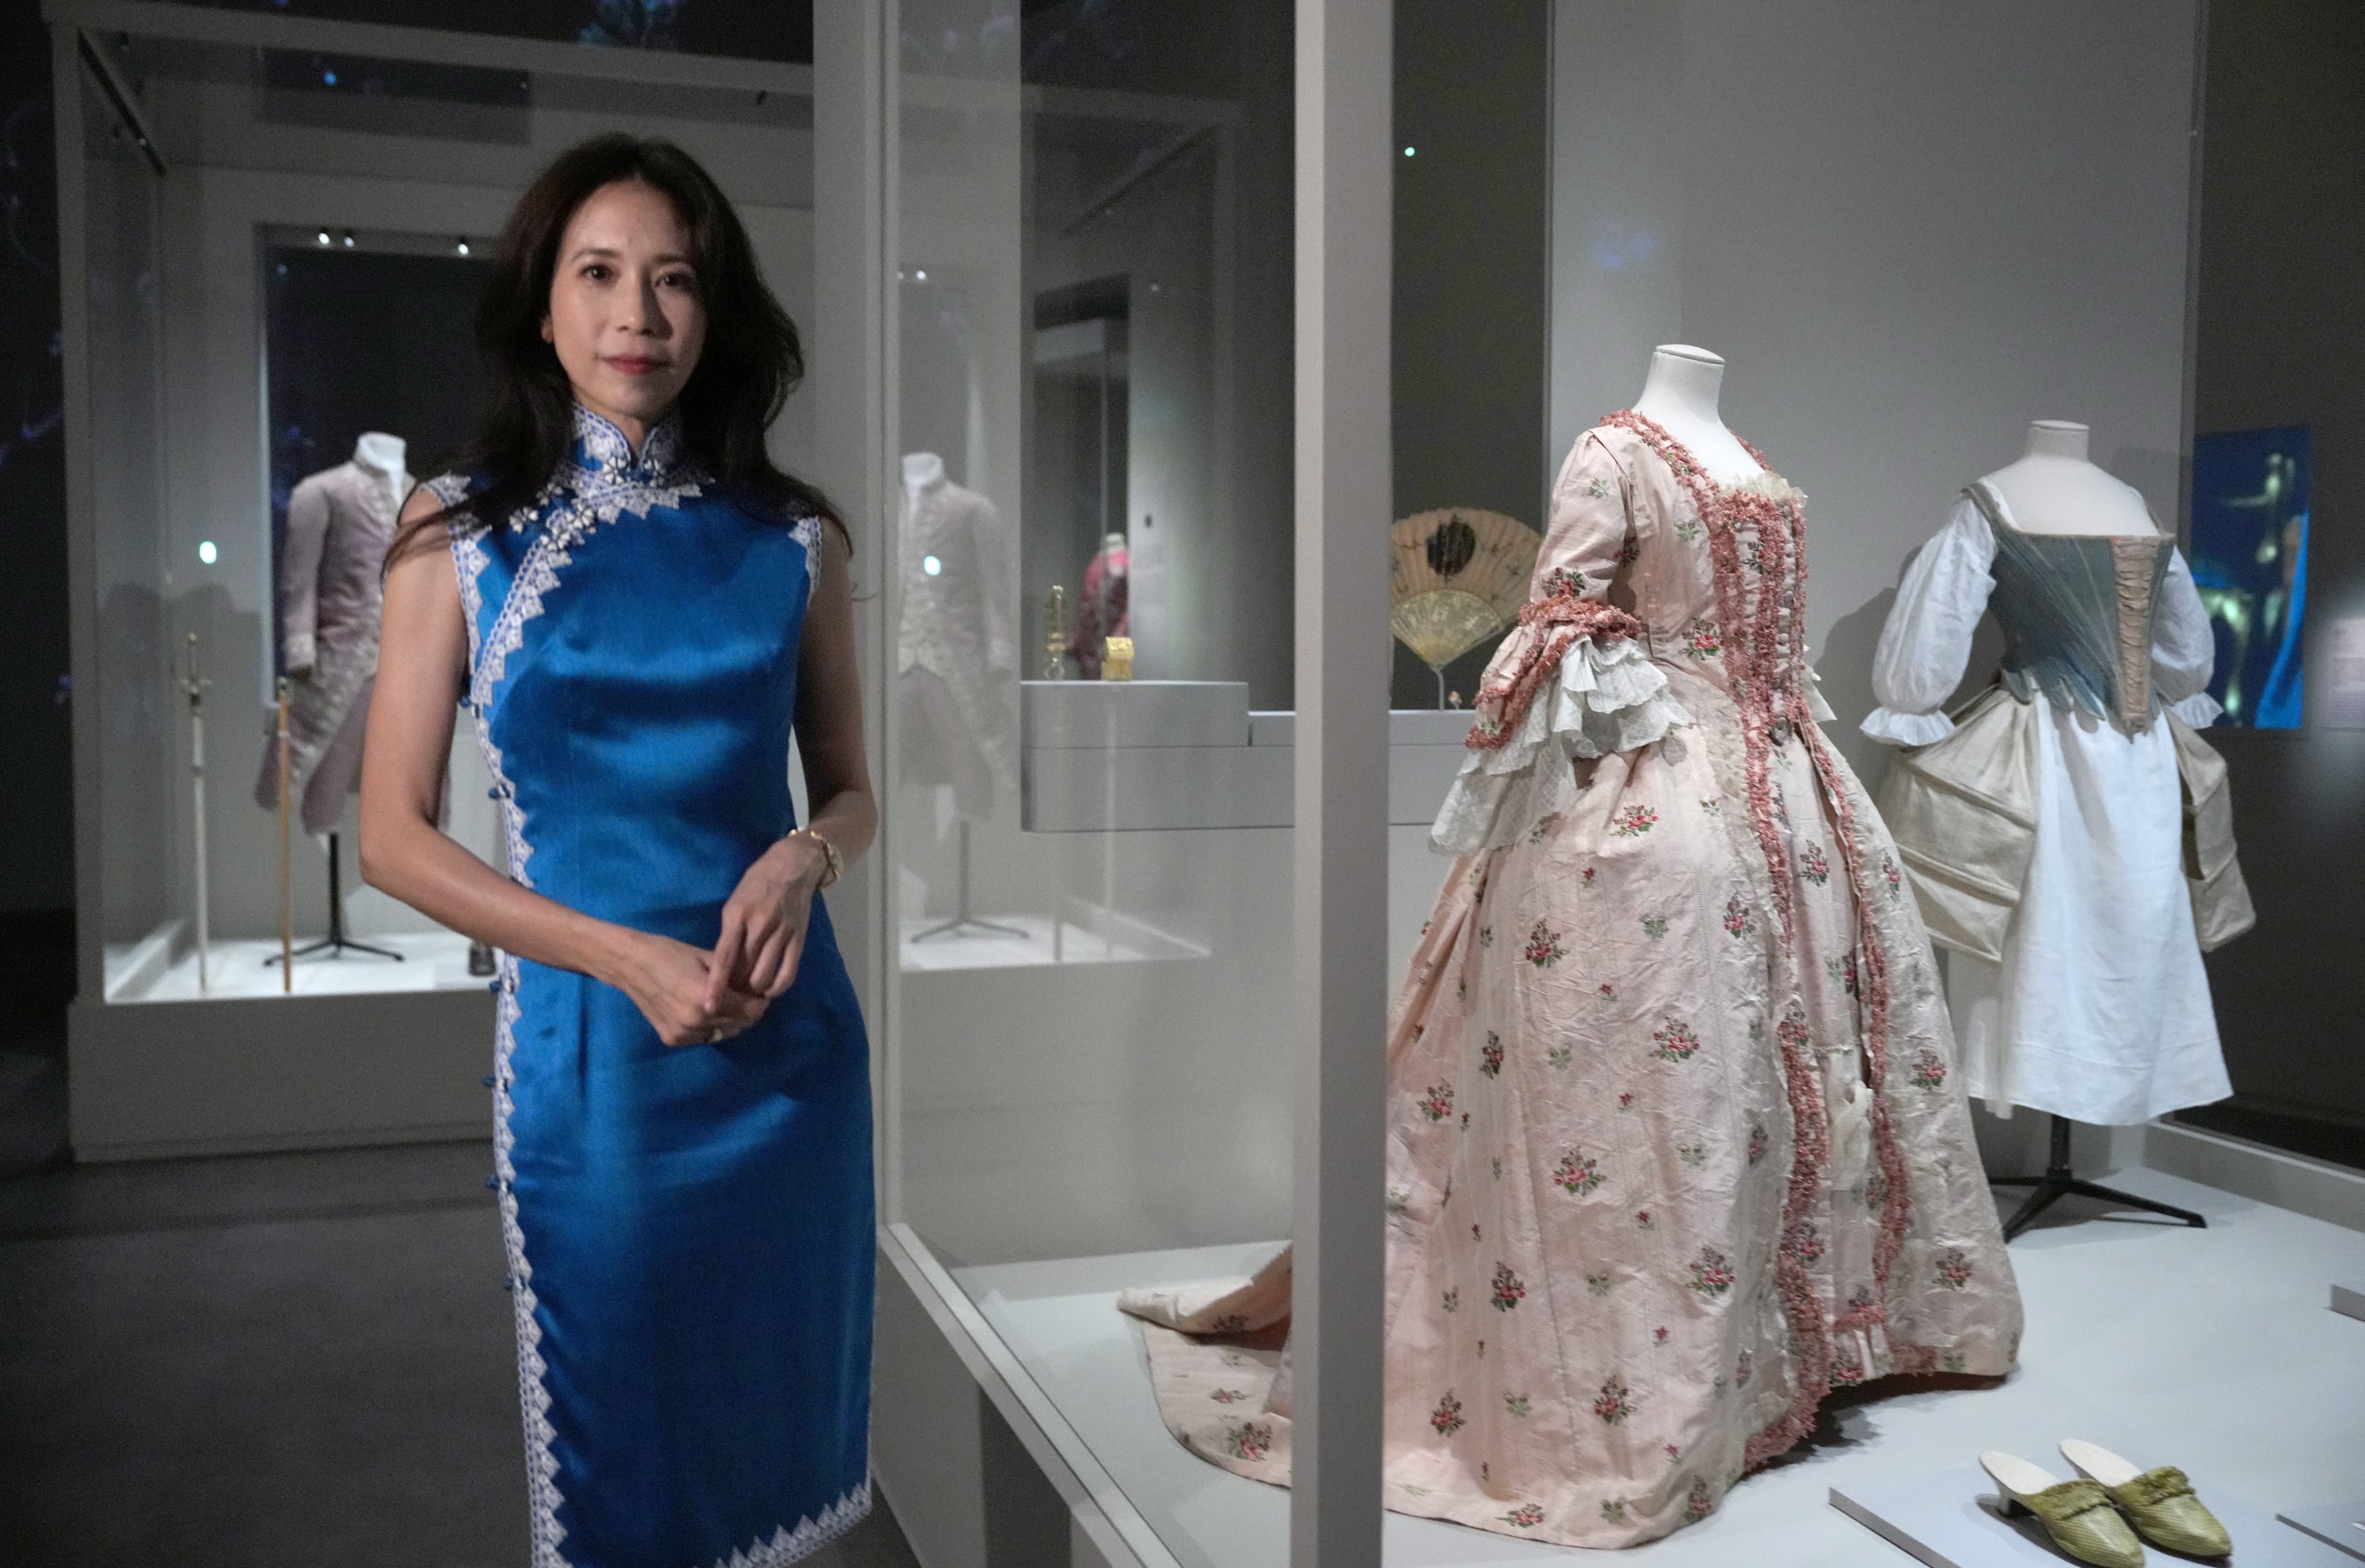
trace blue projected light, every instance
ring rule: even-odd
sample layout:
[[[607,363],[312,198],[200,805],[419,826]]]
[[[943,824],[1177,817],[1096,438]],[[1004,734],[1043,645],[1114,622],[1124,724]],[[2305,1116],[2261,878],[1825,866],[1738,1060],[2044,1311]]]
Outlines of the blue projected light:
[[[2209,690],[2225,708],[2223,725],[2259,728],[2301,728],[2303,714],[2303,660],[2309,525],[2310,430],[2304,425],[2198,434],[2194,442],[2191,568],[2215,634],[2216,660]]]
[[[337,73],[333,71],[324,72],[323,78],[324,84],[331,86],[336,85],[338,81]]]

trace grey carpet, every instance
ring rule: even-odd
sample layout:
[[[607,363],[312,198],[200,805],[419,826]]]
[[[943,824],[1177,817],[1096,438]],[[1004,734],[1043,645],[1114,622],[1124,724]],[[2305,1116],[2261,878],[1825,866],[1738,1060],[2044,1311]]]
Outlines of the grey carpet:
[[[496,1215],[484,1183],[489,1151],[475,1145],[57,1170],[0,1182],[0,1563],[55,1568],[170,1564],[174,1568],[522,1568],[528,1554],[513,1337]],[[882,1502],[870,1522],[809,1561],[816,1568],[918,1568]]]

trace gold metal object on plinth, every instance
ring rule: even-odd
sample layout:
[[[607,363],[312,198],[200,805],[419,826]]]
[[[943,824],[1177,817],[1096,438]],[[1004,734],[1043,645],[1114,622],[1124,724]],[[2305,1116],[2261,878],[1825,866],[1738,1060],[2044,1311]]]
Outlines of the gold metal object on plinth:
[[[1129,636],[1110,636],[1104,639],[1104,655],[1101,678],[1105,681],[1131,681],[1135,641]]]
[[[1438,682],[1440,708],[1446,706],[1443,670],[1450,663],[1512,622],[1527,601],[1541,537],[1513,517],[1479,509],[1450,508],[1415,513],[1394,523],[1391,532],[1391,629],[1431,669]]]
[[[276,731],[280,849],[283,993],[292,993],[293,947],[290,718],[290,681],[284,674],[276,681]]]
[[[1050,588],[1046,604],[1046,659],[1043,679],[1056,681],[1066,678],[1065,661],[1068,632],[1063,586],[1054,584]]]

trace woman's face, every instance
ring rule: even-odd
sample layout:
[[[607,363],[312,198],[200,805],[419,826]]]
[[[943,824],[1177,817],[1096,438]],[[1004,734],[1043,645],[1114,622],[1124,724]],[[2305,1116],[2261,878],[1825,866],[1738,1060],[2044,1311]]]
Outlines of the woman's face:
[[[638,182],[618,182],[596,190],[574,213],[561,238],[543,327],[581,404],[616,423],[634,444],[675,406],[701,353],[707,319],[699,279],[690,262],[690,235],[670,199],[654,187]]]

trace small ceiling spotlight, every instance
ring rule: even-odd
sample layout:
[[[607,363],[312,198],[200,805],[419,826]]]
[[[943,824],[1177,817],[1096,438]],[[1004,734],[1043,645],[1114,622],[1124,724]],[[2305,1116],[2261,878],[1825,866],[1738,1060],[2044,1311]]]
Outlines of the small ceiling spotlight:
[[[329,231],[325,230],[319,230],[316,237],[318,245],[326,247],[331,244],[331,237]]]
[[[923,283],[927,282],[927,272],[924,269],[917,269],[914,274],[916,281]]]
[[[197,547],[197,556],[201,563],[208,566],[217,563],[219,552],[213,541],[201,541]]]
[[[465,237],[455,241],[455,247],[456,252],[459,256],[465,257],[471,254],[471,249],[470,242]]]
[[[1416,156],[1417,148],[1407,145],[1403,150],[1403,155],[1408,159]]]
[[[346,230],[343,234],[342,242],[343,247],[349,249],[353,248],[356,243],[356,238],[353,230]]]

